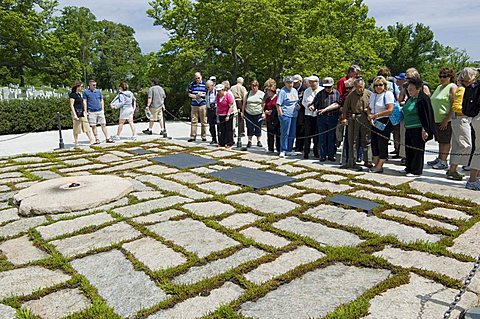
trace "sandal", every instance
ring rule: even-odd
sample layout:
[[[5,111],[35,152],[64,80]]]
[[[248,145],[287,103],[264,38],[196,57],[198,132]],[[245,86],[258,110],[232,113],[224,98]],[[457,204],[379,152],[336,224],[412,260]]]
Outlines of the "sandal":
[[[100,143],[100,139],[99,141],[98,137],[92,145],[99,145]]]
[[[115,142],[112,138],[108,138],[106,141],[106,143],[115,143]]]

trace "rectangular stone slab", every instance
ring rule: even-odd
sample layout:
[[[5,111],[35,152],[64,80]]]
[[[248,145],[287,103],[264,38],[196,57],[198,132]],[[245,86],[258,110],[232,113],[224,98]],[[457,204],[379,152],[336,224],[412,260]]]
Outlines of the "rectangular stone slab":
[[[149,159],[156,163],[166,164],[167,165],[182,169],[187,168],[193,168],[211,165],[216,163],[216,161],[198,156],[182,153],[174,154],[160,157],[156,157]]]
[[[140,148],[138,149],[130,150],[128,151],[137,155],[143,155],[147,154],[152,153],[151,151]]]
[[[217,172],[210,173],[211,176],[235,183],[240,185],[247,186],[257,189],[269,188],[271,187],[284,185],[295,181],[294,178],[277,174],[262,171],[249,168],[240,167],[230,169]]]
[[[329,200],[329,201],[336,204],[349,206],[355,208],[359,208],[366,212],[370,213],[375,207],[381,206],[380,204],[371,201],[360,199],[345,195],[336,195],[327,199]]]

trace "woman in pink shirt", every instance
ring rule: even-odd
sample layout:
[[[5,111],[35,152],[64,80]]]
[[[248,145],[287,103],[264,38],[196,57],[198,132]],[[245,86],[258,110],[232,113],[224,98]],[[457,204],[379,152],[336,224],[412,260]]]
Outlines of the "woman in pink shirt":
[[[231,94],[227,94],[224,84],[218,84],[215,88],[217,92],[216,100],[218,121],[218,131],[219,129],[218,144],[219,146],[229,148],[234,145],[233,134],[233,120],[234,104],[235,102]]]

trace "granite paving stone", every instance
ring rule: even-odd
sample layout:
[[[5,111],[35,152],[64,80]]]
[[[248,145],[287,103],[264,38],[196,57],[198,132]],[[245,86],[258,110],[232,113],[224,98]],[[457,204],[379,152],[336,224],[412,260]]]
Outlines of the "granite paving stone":
[[[296,188],[292,187],[288,185],[283,185],[283,186],[271,189],[267,191],[267,194],[272,195],[274,195],[284,197],[290,197],[294,195],[303,193],[304,191],[305,190],[300,190]]]
[[[123,161],[123,158],[120,157],[113,154],[108,154],[108,153],[101,156],[97,157],[96,156],[96,160],[103,163],[110,163],[114,162]]]
[[[400,190],[390,187],[391,188],[386,187],[378,186],[359,182],[349,181],[349,184],[353,186],[360,186],[366,188],[371,191],[374,192],[378,191],[385,192],[392,192],[396,193],[400,192]]]
[[[88,256],[71,262],[73,268],[87,279],[97,290],[99,294],[114,311],[122,317],[133,318],[140,309],[148,308],[166,299],[166,294],[144,273],[140,271],[136,271],[130,261],[118,250],[106,252]]]
[[[135,197],[139,200],[145,200],[156,199],[161,198],[166,196],[161,193],[161,192],[151,190],[153,191],[143,191],[131,193],[130,195]]]
[[[203,174],[208,174],[214,172],[216,172],[216,170],[210,168],[204,167],[199,167],[191,169],[190,170],[191,172]]]
[[[273,261],[263,264],[262,264],[255,269],[249,272],[244,275],[246,279],[258,285],[259,285],[281,275],[301,265],[313,262],[325,256],[326,255],[312,248],[304,246],[301,246],[292,251],[285,253],[281,255]]]
[[[193,173],[187,172],[181,172],[183,173],[179,173],[168,175],[168,177],[180,182],[188,184],[197,184],[204,183],[209,181],[209,179],[205,178]]]
[[[438,183],[433,183],[414,181],[409,183],[409,186],[423,194],[431,193],[442,196],[450,196],[462,199],[468,200],[476,204],[480,204],[480,196],[478,196],[478,191],[470,190],[466,189],[463,184],[461,186],[455,187]]]
[[[396,217],[405,218],[411,221],[423,224],[429,226],[434,227],[438,227],[453,231],[457,230],[458,228],[457,226],[450,224],[438,221],[424,217],[421,217],[414,214],[396,210],[392,209],[393,210],[387,210],[381,213],[389,216]]]
[[[295,176],[296,179],[300,179],[316,177],[320,175],[320,173],[318,172],[309,172],[311,171],[307,172],[296,175]]]
[[[53,220],[58,220],[60,219],[86,215],[96,211],[101,212],[99,211],[104,211],[109,210],[115,207],[118,207],[128,205],[129,201],[128,198],[125,198],[125,197],[118,200],[108,204],[86,210],[80,211],[61,214],[56,214],[48,216]]]
[[[287,173],[298,173],[305,172],[306,170],[305,168],[301,167],[294,166],[292,165],[286,164],[284,165],[280,165],[275,168],[282,171],[283,171]]]
[[[444,275],[463,282],[465,278],[469,273],[472,268],[474,263],[468,262],[463,262],[449,257],[432,255],[424,252],[403,250],[389,246],[387,246],[382,251],[376,252],[372,255],[386,259],[391,264],[405,268],[414,268],[431,271]],[[473,279],[469,287],[477,293],[480,292],[480,279],[477,275]]]
[[[184,212],[178,210],[172,209],[168,209],[170,210],[163,211],[156,213],[143,216],[140,216],[132,219],[132,222],[133,221],[140,224],[151,224],[158,223],[164,221],[166,221],[173,217],[180,216],[184,214]]]
[[[234,192],[235,192],[241,189],[241,187],[216,181],[212,182],[211,182],[203,184],[199,184],[198,187],[207,191],[213,192],[217,194],[228,194]]]
[[[330,192],[335,193],[346,191],[352,189],[352,187],[348,185],[339,184],[335,184],[330,182],[324,182],[313,179],[306,179],[306,180],[292,184],[295,186],[297,186],[311,189],[316,190],[325,190]]]
[[[216,158],[224,158],[230,156],[236,155],[237,154],[232,152],[226,151],[215,151],[207,154],[209,155]]]
[[[314,193],[307,193],[300,197],[297,197],[297,199],[307,203],[314,203],[324,199],[326,196]]]
[[[439,200],[433,199],[430,198],[422,195],[414,194],[408,194],[408,196],[413,198],[419,200],[426,202],[428,202],[438,204],[443,204],[443,202]]]
[[[160,190],[164,191],[168,191],[175,192],[192,199],[201,199],[213,197],[211,195],[200,192],[192,189],[184,185],[155,176],[140,176],[136,179],[144,182],[148,182],[154,185]]]
[[[245,160],[231,159],[222,159],[221,162],[231,165],[245,167],[255,169],[260,169],[269,167],[267,165],[263,165],[258,163]]]
[[[396,176],[389,174],[367,173],[359,177],[356,177],[357,180],[360,179],[377,182],[377,183],[382,184],[387,184],[391,185],[396,186],[412,181],[414,178],[402,176]]]
[[[7,260],[15,265],[20,265],[24,264],[49,257],[47,253],[34,246],[33,242],[29,241],[28,236],[23,236],[15,239],[8,240],[0,244],[0,252],[6,256]]]
[[[16,309],[13,308],[6,305],[0,304],[0,318],[3,319],[15,319],[17,318],[16,313]]]
[[[69,289],[61,290],[45,296],[37,300],[28,301],[22,305],[22,308],[28,309],[32,311],[32,313],[42,318],[55,319],[60,319],[74,313],[87,309],[91,304],[88,298],[86,298],[78,288],[74,289]]]
[[[5,185],[0,185],[0,192],[5,192],[11,190],[9,186]]]
[[[319,223],[302,221],[296,217],[289,217],[272,224],[275,228],[302,236],[308,237],[325,246],[355,246],[363,242],[358,236],[343,230],[328,227]]]
[[[383,236],[391,235],[395,237],[399,240],[405,243],[412,243],[418,240],[422,240],[428,242],[436,242],[442,238],[440,235],[432,234],[427,233],[425,230],[409,226],[396,222],[379,218],[375,216],[353,210],[345,209],[339,207],[327,205],[321,205],[316,208],[309,209],[305,214],[345,226],[358,227],[376,234]]]
[[[178,266],[186,262],[187,260],[183,255],[177,252],[160,242],[150,237],[145,237],[132,242],[126,243],[122,247],[131,253],[137,259],[151,270],[156,271]]]
[[[56,240],[51,242],[60,253],[67,257],[72,257],[100,248],[107,247],[116,243],[137,238],[142,234],[129,225],[124,222],[121,222],[116,224],[106,227],[94,232],[75,236],[64,239]]]
[[[43,179],[53,179],[62,177],[62,176],[54,172],[47,170],[43,170],[41,171],[32,171],[33,174]]]
[[[0,179],[14,178],[17,177],[23,177],[23,174],[21,172],[15,171],[13,172],[4,173],[0,174]]]
[[[275,157],[270,155],[264,154],[260,154],[251,152],[247,152],[247,153],[241,155],[240,158],[244,160],[260,162],[269,162],[272,160],[277,158]]]
[[[472,217],[467,214],[461,211],[439,207],[435,208],[424,212],[428,214],[429,214],[443,217],[448,219],[463,220],[468,220]]]
[[[97,214],[89,215],[76,218],[70,220],[60,221],[44,226],[37,227],[36,229],[45,240],[49,240],[54,238],[60,236],[72,233],[80,230],[83,228],[90,226],[97,226],[114,221],[115,219],[110,215],[106,213],[99,213]]]
[[[10,209],[0,210],[0,224],[11,221],[14,221],[20,219],[20,218],[17,212],[18,212],[18,209],[16,208],[8,208]]]
[[[40,182],[38,181],[26,181],[28,182],[24,182],[15,184],[16,191],[17,190],[19,190],[27,188],[36,184]]]
[[[24,156],[26,157],[19,157],[13,158],[14,161],[20,163],[35,163],[46,162],[47,160],[46,158],[42,157],[28,156]]]
[[[63,160],[63,161],[66,165],[73,166],[78,166],[83,165],[90,164],[92,163],[88,160],[83,158],[77,158],[79,159]]]
[[[30,180],[24,177],[13,177],[11,178],[5,178],[0,180],[0,184],[14,183],[18,183],[28,181]]]
[[[260,216],[250,213],[240,213],[238,214],[234,214],[226,218],[219,222],[224,227],[236,229],[255,222],[257,220],[261,218]]]
[[[259,211],[263,213],[281,214],[285,214],[300,206],[297,204],[292,202],[285,199],[282,199],[267,195],[262,195],[255,193],[249,192],[245,193],[227,196],[226,199],[236,203]]]
[[[114,213],[119,214],[125,217],[132,217],[140,215],[144,213],[147,213],[155,209],[161,209],[176,205],[182,203],[191,202],[192,200],[188,198],[177,196],[169,196],[163,198],[152,200],[142,202],[135,204],[114,209]]]
[[[418,206],[422,204],[415,200],[403,197],[395,196],[390,196],[363,190],[359,190],[348,195],[364,198],[366,198],[372,200],[380,200],[385,202],[389,204],[399,205],[400,206],[404,206],[408,208]]]
[[[201,222],[190,219],[185,219],[178,221],[168,221],[149,226],[147,228],[155,233],[197,255],[201,258],[205,257],[213,252],[223,250],[227,248],[239,245],[239,243],[227,236],[208,227]]]
[[[28,295],[39,289],[43,289],[63,283],[71,279],[71,277],[58,270],[53,271],[39,266],[30,266],[32,267],[21,268],[0,272],[0,300],[10,296],[19,296]]]
[[[457,291],[446,287],[429,279],[424,278],[415,274],[410,273],[410,283],[389,290],[373,298],[370,302],[369,315],[363,319],[375,319],[384,318],[386,313],[390,319],[443,318],[444,312],[448,309],[448,305],[452,302]],[[476,295],[470,292],[466,292],[459,304],[460,309],[470,309],[478,303]],[[452,318],[457,318],[460,314],[458,308],[452,312]]]
[[[349,179],[348,178],[342,175],[325,174],[320,176],[321,179],[324,180],[332,182],[336,182],[341,181]]]
[[[390,272],[382,269],[361,268],[340,264],[336,264],[327,267],[315,270],[306,274],[301,277],[281,286],[255,301],[251,302],[247,302],[242,305],[240,311],[242,315],[262,319],[297,319],[322,318],[340,305],[353,301],[366,291],[389,277]]]
[[[216,201],[212,201],[210,202],[192,203],[184,205],[183,208],[184,208],[194,213],[194,214],[206,217],[217,216],[219,215],[232,213],[236,210],[233,206]]]
[[[108,153],[112,154],[119,157],[133,157],[134,155],[130,153],[121,151],[109,151]]]
[[[144,184],[136,179],[134,178],[128,177],[127,180],[131,182],[133,186],[133,190],[139,192],[146,192],[153,191],[153,188]]]
[[[46,217],[42,216],[36,216],[38,217],[24,218],[20,219],[9,223],[5,225],[0,227],[0,237],[11,237],[27,231],[31,228],[33,228],[47,222]]]
[[[130,170],[149,165],[153,164],[150,161],[146,160],[137,160],[139,161],[134,161],[110,167],[98,170],[97,169],[97,173],[109,173],[121,171],[126,170]]]
[[[470,228],[460,236],[453,240],[454,245],[446,249],[454,253],[464,254],[476,258],[480,253],[480,223],[477,223]]]
[[[179,170],[175,168],[171,168],[166,166],[158,165],[154,165],[152,166],[148,166],[143,168],[137,169],[135,170],[144,173],[151,174],[155,174],[159,175],[166,174],[171,174],[179,172]]]
[[[76,166],[67,168],[59,169],[60,172],[64,173],[68,173],[84,171],[92,170],[96,169],[100,169],[105,167],[108,165],[102,164],[92,164],[88,165]]]
[[[219,288],[210,291],[209,296],[197,296],[177,304],[173,307],[168,309],[162,310],[148,317],[147,319],[195,319],[200,318],[211,313],[221,306],[221,305],[228,304],[238,298],[244,291],[242,288],[230,282],[226,282]]]
[[[228,257],[216,260],[205,265],[192,267],[185,273],[176,277],[172,282],[176,284],[192,284],[205,279],[214,277],[237,267],[244,263],[257,259],[266,255],[266,252],[263,251],[254,247],[248,247],[240,250],[229,256]]]
[[[263,244],[278,248],[284,247],[290,243],[290,241],[284,238],[269,232],[260,229],[255,227],[250,227],[239,232],[246,237],[252,239],[257,242]]]

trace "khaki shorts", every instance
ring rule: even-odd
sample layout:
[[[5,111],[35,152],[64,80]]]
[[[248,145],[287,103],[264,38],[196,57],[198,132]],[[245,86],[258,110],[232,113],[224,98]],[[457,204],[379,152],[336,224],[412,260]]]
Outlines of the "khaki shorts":
[[[100,112],[89,112],[88,115],[88,121],[90,125],[91,126],[95,126],[98,124],[102,125],[106,125],[106,121],[105,116],[103,111],[98,111]]]
[[[83,132],[84,133],[90,132],[90,127],[86,117],[81,117],[77,120],[73,119],[73,134],[74,134],[78,135]]]
[[[163,119],[163,107],[160,107],[156,108],[150,107],[151,117],[150,116],[150,121],[160,121],[158,120]]]

